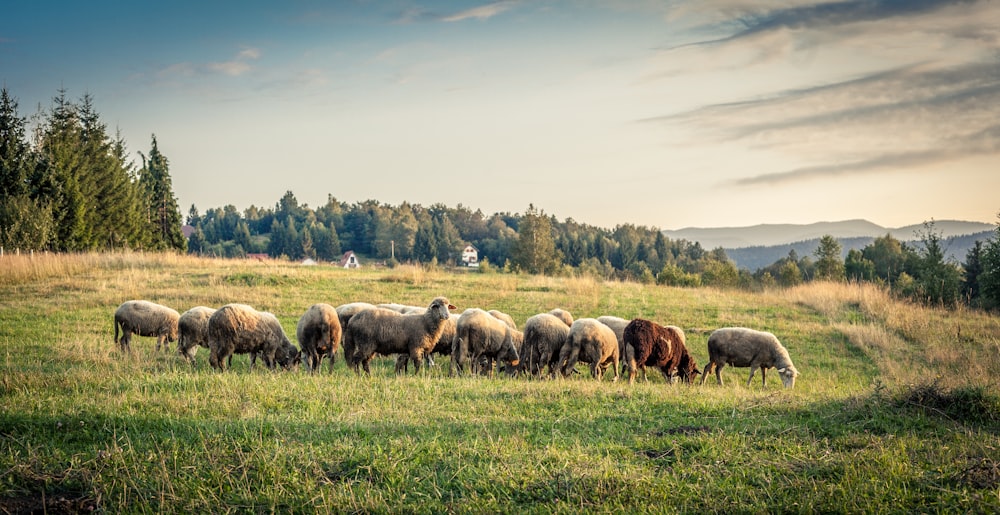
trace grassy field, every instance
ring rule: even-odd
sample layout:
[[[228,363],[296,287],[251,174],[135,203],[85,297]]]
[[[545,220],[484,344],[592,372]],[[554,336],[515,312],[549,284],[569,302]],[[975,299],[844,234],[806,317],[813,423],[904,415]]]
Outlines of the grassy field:
[[[0,512],[457,512],[913,512],[1000,513],[1000,319],[977,312],[928,308],[894,300],[884,290],[868,285],[818,284],[761,293],[664,287],[573,278],[429,271],[414,267],[351,271],[278,262],[226,261],[167,255],[3,256],[0,260],[0,472]],[[333,373],[250,371],[247,356],[236,356],[232,372],[212,372],[203,348],[194,369],[172,351],[156,353],[152,338],[136,338],[132,355],[122,355],[113,344],[112,311],[125,299],[149,299],[178,309],[241,302],[276,313],[293,340],[296,320],[312,303],[391,302],[425,305],[436,295],[446,295],[460,310],[474,306],[506,311],[521,325],[531,315],[562,306],[577,316],[643,317],[684,328],[692,355],[704,366],[708,333],[716,327],[742,325],[773,332],[782,340],[801,374],[794,389],[785,391],[776,375],[746,387],[747,369],[724,369],[725,385],[666,385],[658,375],[647,383],[595,382],[587,371],[566,380],[448,377],[446,359],[420,376],[394,377],[390,359],[376,360],[372,378],[358,377],[339,360]]]

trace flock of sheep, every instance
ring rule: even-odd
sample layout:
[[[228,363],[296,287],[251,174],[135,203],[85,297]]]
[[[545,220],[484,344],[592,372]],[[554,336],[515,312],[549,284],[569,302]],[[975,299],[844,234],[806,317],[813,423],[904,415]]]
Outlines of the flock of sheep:
[[[338,347],[342,345],[345,361],[359,375],[362,368],[370,375],[370,361],[377,355],[397,355],[395,373],[406,373],[410,362],[418,372],[423,361],[433,365],[432,355],[450,355],[450,374],[461,374],[468,365],[471,372],[493,375],[495,367],[510,375],[542,376],[571,375],[578,360],[590,364],[591,376],[600,380],[610,367],[616,381],[619,377],[619,362],[632,384],[639,370],[646,378],[646,367],[657,368],[668,382],[679,380],[689,383],[701,372],[686,347],[684,331],[674,326],[663,326],[645,319],[628,320],[614,316],[574,319],[568,311],[557,309],[527,318],[522,332],[509,315],[495,310],[467,309],[460,315],[450,313],[456,308],[444,297],[437,297],[426,307],[391,304],[348,303],[337,307],[321,303],[311,305],[298,321],[296,335],[300,348],[292,344],[275,315],[241,304],[229,304],[217,309],[199,306],[180,314],[169,307],[143,300],[126,301],[114,313],[115,342],[128,353],[132,334],[157,338],[156,351],[176,340],[178,352],[193,363],[198,346],[210,349],[210,366],[223,371],[231,364],[232,354],[250,354],[252,367],[259,356],[268,368],[292,368],[302,364],[315,373],[326,356],[332,372]],[[714,369],[718,384],[722,384],[721,371],[725,365],[751,368],[748,387],[757,369],[761,370],[762,384],[766,385],[766,369],[775,368],[785,387],[792,387],[798,374],[786,350],[773,334],[740,327],[716,329],[707,340],[709,363],[705,366],[701,384]]]

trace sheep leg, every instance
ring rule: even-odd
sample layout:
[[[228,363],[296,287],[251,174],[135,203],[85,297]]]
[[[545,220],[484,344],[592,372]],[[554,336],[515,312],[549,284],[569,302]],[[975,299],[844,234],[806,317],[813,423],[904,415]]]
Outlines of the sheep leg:
[[[401,372],[404,376],[408,371],[408,366],[409,356],[406,354],[401,354],[397,357],[394,369],[395,375],[401,375]]]
[[[747,384],[747,387],[750,387],[752,379],[757,369],[757,365],[751,365],[750,369],[750,373]]]
[[[760,371],[762,379],[762,387],[766,387],[766,371],[767,367],[766,367],[761,366]]]
[[[421,364],[423,360],[424,354],[422,349],[417,348],[415,349],[411,349],[409,357],[410,360],[413,361],[415,369],[415,375],[419,374],[421,369]]]
[[[564,362],[562,351],[560,354],[560,362],[562,365],[561,369],[564,377],[571,375],[579,358],[580,348],[575,347],[569,351]],[[563,351],[566,351],[565,346]]]
[[[707,378],[711,373],[713,365],[713,362],[709,361],[709,362],[705,367],[701,382],[700,384],[704,384]]]
[[[723,385],[723,382],[721,376],[721,371],[724,367],[726,363],[715,363],[715,373],[717,380],[717,384],[719,385]]]
[[[361,364],[367,376],[371,377],[370,361],[374,356],[374,352],[372,354],[361,360]]]
[[[127,329],[124,329],[120,342],[120,347],[123,352],[131,352],[130,346],[131,336],[131,331]]]

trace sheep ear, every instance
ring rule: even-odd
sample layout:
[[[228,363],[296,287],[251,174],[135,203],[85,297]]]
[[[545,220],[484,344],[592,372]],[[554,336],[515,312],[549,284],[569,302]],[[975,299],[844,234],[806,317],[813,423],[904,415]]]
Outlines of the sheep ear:
[[[783,375],[786,372],[787,368],[782,368],[777,370],[778,373]]]
[[[449,304],[448,307],[449,310],[456,310],[457,308],[456,306]]]

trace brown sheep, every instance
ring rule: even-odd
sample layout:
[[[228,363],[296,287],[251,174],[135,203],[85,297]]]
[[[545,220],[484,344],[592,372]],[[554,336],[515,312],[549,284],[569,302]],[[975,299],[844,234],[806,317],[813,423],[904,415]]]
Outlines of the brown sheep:
[[[668,382],[672,382],[675,375],[688,384],[698,372],[695,361],[688,352],[683,331],[675,326],[663,326],[649,320],[635,319],[628,324],[623,333],[630,384],[634,382],[636,371],[641,369],[644,381],[646,377],[645,367],[649,366],[657,368]]]
[[[114,338],[123,352],[129,352],[132,333],[142,336],[153,336],[157,338],[156,351],[160,350],[161,344],[165,351],[169,349],[169,343],[178,339],[179,312],[166,306],[143,300],[132,300],[122,303],[116,310],[113,317],[114,327]],[[119,340],[119,329],[121,329],[122,334]]]
[[[342,331],[337,311],[333,306],[323,303],[318,303],[310,306],[297,323],[296,335],[304,362],[309,366],[310,372],[315,372],[319,367],[324,357],[328,356],[330,360],[329,369],[332,374],[336,356],[337,349],[340,344]]]
[[[606,325],[593,318],[583,318],[575,320],[571,327],[566,343],[560,352],[559,362],[562,366],[562,375],[567,378],[572,372],[577,360],[590,363],[591,374],[594,379],[601,380],[609,365],[614,367],[614,381],[619,380],[619,351],[617,339],[613,330]]]
[[[449,317],[449,310],[456,308],[444,297],[437,297],[430,304],[425,313],[405,315],[383,308],[370,309],[357,314],[349,322],[344,335],[345,353],[348,348],[353,349],[350,355],[349,364],[359,373],[358,366],[363,366],[366,374],[370,375],[370,362],[376,353],[384,355],[407,353],[419,373],[421,359],[435,347]]]
[[[239,304],[229,304],[217,310],[209,319],[210,366],[225,371],[228,359],[234,354],[251,353],[251,368],[259,354],[268,368],[273,370],[276,364],[286,368],[292,368],[298,361],[298,349],[290,342],[279,321],[272,313],[260,312],[247,305]]]

